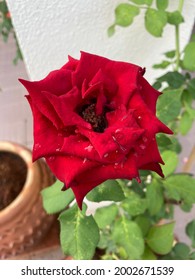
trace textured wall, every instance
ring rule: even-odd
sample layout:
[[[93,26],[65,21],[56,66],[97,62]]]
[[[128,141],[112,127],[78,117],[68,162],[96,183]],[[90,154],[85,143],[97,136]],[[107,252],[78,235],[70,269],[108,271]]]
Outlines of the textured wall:
[[[32,79],[38,79],[43,77],[50,71],[63,65],[67,58],[68,53],[72,56],[79,57],[79,51],[82,50],[101,55],[118,60],[125,60],[147,67],[147,72],[146,76],[151,82],[158,72],[151,69],[151,65],[160,61],[160,54],[174,47],[174,27],[166,28],[162,39],[158,39],[154,38],[144,31],[143,20],[140,16],[135,20],[135,24],[129,28],[121,29],[113,38],[108,38],[106,33],[107,27],[113,23],[114,17],[114,9],[117,3],[126,2],[121,0],[87,0],[83,1],[73,0],[32,0],[7,0],[23,53],[28,71]],[[193,26],[195,10],[195,0],[186,0],[184,7],[184,14],[186,21],[182,26],[182,45],[188,41]],[[177,7],[179,0],[170,0],[172,8]]]

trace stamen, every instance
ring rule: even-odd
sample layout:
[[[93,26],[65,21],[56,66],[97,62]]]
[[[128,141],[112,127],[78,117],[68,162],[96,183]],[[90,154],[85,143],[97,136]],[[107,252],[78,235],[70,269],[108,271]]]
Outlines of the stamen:
[[[89,122],[92,126],[94,131],[96,132],[100,132],[100,133],[104,132],[104,131],[107,126],[106,117],[105,119],[105,114],[97,115],[96,112],[96,104],[92,103],[94,104],[91,104],[86,107],[86,104],[84,107],[82,111],[81,110],[81,115],[85,121]]]

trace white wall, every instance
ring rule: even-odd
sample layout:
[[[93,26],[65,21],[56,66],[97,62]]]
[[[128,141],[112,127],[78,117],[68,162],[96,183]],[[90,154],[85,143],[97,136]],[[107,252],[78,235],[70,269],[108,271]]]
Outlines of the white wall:
[[[158,39],[154,38],[145,31],[143,25],[143,17],[139,16],[136,20],[134,25],[129,28],[119,28],[117,33],[113,38],[108,38],[105,30],[114,22],[114,9],[118,3],[125,2],[121,0],[79,0],[24,0],[7,0],[12,16],[29,74],[32,79],[39,79],[45,76],[48,72],[61,66],[66,62],[68,53],[74,57],[79,57],[79,51],[82,50],[101,55],[117,60],[124,60],[147,67],[147,72],[146,77],[151,81],[159,74],[158,71],[151,69],[151,64],[159,62],[161,58],[160,54],[174,47],[174,27],[166,28],[162,39]],[[186,21],[182,26],[182,47],[188,40],[193,26],[195,10],[195,0],[185,0],[185,4],[183,10]],[[172,9],[177,7],[179,0],[170,0]]]

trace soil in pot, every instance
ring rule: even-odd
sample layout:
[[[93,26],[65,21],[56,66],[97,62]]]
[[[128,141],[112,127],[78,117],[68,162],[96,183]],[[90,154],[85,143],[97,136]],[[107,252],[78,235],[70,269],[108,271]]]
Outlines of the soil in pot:
[[[22,158],[16,154],[14,153],[1,151],[0,154],[0,211],[9,205],[18,195],[21,191],[25,183],[27,174],[27,168],[26,164]]]

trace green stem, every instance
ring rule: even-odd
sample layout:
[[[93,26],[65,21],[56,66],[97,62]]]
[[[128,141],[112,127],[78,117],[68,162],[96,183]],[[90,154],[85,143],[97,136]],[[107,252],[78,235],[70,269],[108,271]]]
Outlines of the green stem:
[[[179,25],[176,25],[175,28],[175,35],[176,51],[176,62],[175,71],[178,71],[179,67],[180,57],[180,49],[179,34]]]
[[[184,0],[180,0],[179,3],[178,10],[181,14],[183,8],[184,2]]]
[[[178,71],[179,70],[180,56],[181,55],[180,52],[180,42],[179,38],[180,36],[179,29],[179,25],[176,25],[175,28],[175,35],[176,51],[176,62],[175,71]],[[180,0],[179,3],[178,7],[178,11],[181,13],[182,12],[183,4],[184,4],[184,0]]]

